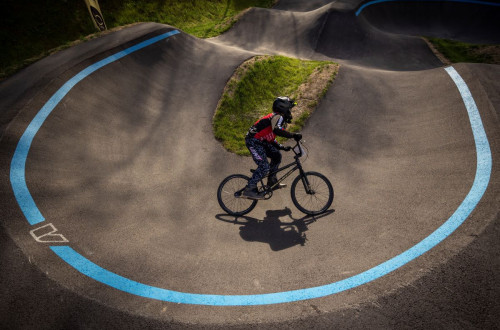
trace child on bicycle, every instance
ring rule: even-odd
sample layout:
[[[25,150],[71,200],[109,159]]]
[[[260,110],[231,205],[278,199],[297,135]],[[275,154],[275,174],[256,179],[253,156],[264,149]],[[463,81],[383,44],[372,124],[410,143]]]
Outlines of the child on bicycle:
[[[287,124],[291,122],[292,118],[291,109],[296,105],[295,101],[285,97],[279,97],[274,100],[272,108],[273,112],[261,118],[251,127],[246,135],[245,141],[254,161],[258,166],[249,180],[247,186],[243,192],[242,197],[253,199],[264,199],[264,193],[259,193],[257,189],[257,183],[269,173],[277,170],[282,158],[280,150],[290,151],[291,147],[279,144],[276,140],[276,136],[288,138],[293,138],[298,142],[303,136],[298,133],[291,133],[286,130]],[[267,186],[271,186],[277,183],[276,175],[273,175],[268,178]],[[281,183],[276,189],[284,187]],[[269,164],[267,157],[272,160]]]

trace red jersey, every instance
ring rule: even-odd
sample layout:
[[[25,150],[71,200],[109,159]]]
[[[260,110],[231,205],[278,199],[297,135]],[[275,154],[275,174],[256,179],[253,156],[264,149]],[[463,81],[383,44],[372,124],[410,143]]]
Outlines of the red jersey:
[[[249,136],[261,141],[266,141],[270,143],[275,142],[276,136],[282,134],[276,134],[276,129],[281,130],[285,132],[286,127],[286,123],[282,115],[277,113],[271,113],[256,121],[249,131]]]

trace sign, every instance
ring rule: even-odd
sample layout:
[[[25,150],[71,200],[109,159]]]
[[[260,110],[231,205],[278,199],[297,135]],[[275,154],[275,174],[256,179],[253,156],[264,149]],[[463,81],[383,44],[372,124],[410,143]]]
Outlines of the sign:
[[[107,29],[98,2],[98,0],[85,0],[86,3],[90,14],[94,23],[95,26],[98,30],[103,31]]]

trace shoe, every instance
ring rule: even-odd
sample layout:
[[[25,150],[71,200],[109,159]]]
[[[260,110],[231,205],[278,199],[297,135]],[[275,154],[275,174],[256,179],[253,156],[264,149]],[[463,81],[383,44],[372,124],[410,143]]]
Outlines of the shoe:
[[[267,184],[268,187],[271,187],[277,183],[277,179],[275,178],[269,178]],[[281,189],[287,187],[287,185],[282,183],[281,183],[272,188],[274,189],[273,190]]]
[[[264,199],[264,193],[259,193],[257,189],[257,188],[248,187],[248,185],[244,190],[241,196],[241,198],[245,198],[250,199],[260,200]]]

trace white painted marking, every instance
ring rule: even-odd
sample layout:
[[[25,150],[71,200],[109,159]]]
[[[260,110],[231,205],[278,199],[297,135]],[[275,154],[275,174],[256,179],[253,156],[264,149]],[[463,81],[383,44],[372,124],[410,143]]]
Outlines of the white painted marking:
[[[31,236],[39,243],[68,243],[69,241],[62,234],[58,234],[57,228],[51,223],[42,226],[37,228],[30,231]]]

